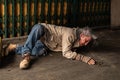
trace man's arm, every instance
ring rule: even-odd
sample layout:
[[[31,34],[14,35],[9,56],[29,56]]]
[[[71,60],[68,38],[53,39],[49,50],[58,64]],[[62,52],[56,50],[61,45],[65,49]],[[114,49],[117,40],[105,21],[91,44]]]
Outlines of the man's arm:
[[[89,64],[89,65],[94,64],[95,64],[95,61],[90,57],[82,55],[72,51],[71,49],[72,49],[74,42],[74,38],[71,36],[63,35],[62,42],[62,52],[63,56],[67,58],[68,59],[78,60]]]
[[[62,38],[62,52],[63,56],[69,59],[74,59],[77,55],[77,53],[72,51],[71,50],[74,43],[74,36],[71,35],[67,33],[63,35]]]

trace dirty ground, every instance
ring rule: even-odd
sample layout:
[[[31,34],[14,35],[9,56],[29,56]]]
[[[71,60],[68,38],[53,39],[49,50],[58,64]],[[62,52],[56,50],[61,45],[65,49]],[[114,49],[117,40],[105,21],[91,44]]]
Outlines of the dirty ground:
[[[92,57],[97,61],[96,65],[90,66],[84,63],[79,61],[69,60],[63,57],[62,56],[61,52],[50,52],[50,54],[46,56],[42,56],[38,58],[33,57],[33,60],[29,69],[25,70],[20,70],[19,67],[19,63],[22,59],[20,55],[14,55],[7,57],[4,59],[4,63],[0,69],[0,80],[120,80],[120,41],[120,30],[114,30],[116,31],[110,30],[103,30],[99,31],[96,31],[96,34],[101,37],[99,37],[99,42],[97,46],[87,52],[84,54]]]

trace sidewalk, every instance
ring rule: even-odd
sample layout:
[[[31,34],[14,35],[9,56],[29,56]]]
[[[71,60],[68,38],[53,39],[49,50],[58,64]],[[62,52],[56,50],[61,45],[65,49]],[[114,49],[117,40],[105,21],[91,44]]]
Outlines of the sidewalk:
[[[93,57],[97,62],[97,64],[92,66],[90,66],[82,62],[73,60],[69,60],[63,57],[61,52],[51,52],[51,54],[46,56],[44,56],[37,58],[33,58],[32,65],[31,67],[30,65],[30,69],[24,70],[20,70],[19,67],[19,63],[22,59],[20,55],[10,56],[5,59],[5,63],[1,69],[0,67],[0,80],[119,80],[120,78],[120,40],[120,30],[112,31],[106,30],[102,30],[104,31],[98,31],[97,33],[100,37],[100,41],[99,45],[88,53],[84,54]]]

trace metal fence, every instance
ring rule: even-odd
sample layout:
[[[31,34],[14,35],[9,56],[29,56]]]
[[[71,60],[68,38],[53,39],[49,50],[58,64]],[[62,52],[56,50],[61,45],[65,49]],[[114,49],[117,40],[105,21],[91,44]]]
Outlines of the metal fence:
[[[80,26],[78,27],[91,26],[89,27],[96,26],[110,25],[110,0],[0,0],[0,34],[2,38],[17,37],[29,34],[29,32],[34,24],[39,23],[37,22],[42,22],[59,25],[64,25],[69,27],[73,27]]]

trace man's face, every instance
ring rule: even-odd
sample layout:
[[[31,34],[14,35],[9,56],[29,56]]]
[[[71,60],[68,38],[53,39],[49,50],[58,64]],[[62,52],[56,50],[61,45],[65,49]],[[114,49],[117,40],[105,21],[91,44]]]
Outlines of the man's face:
[[[79,43],[80,41],[80,46],[85,46],[90,42],[92,38],[90,36],[86,36],[82,34],[80,34],[80,39]]]

